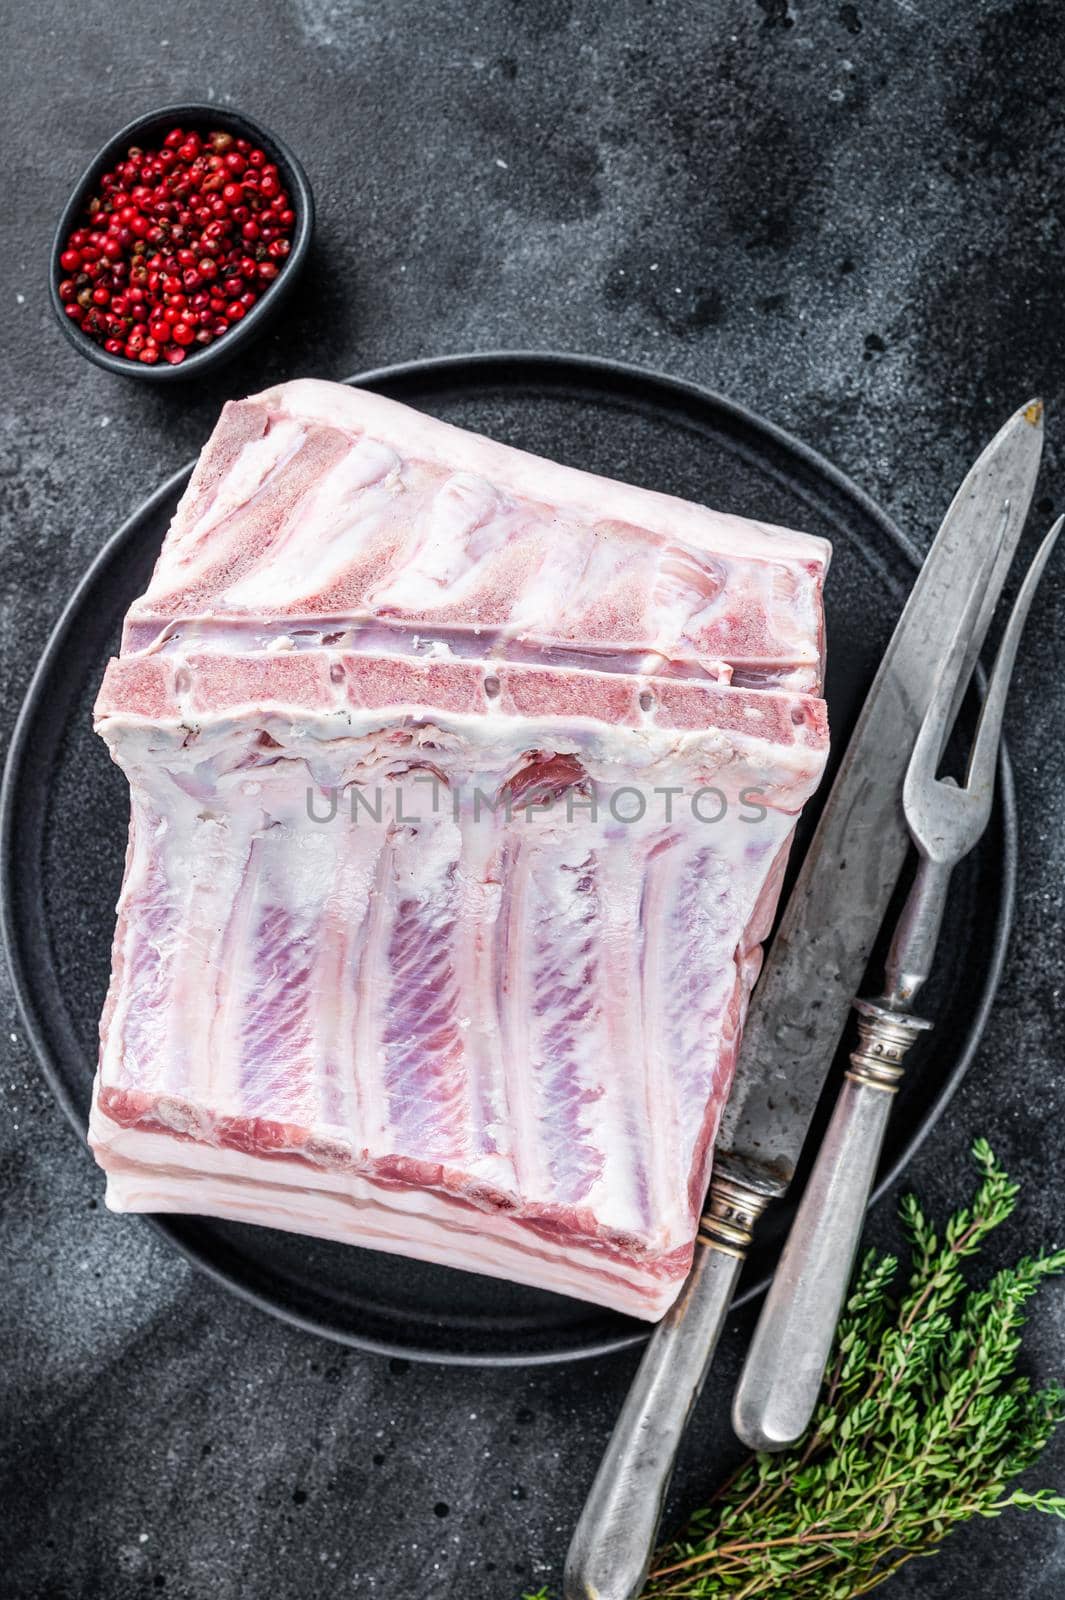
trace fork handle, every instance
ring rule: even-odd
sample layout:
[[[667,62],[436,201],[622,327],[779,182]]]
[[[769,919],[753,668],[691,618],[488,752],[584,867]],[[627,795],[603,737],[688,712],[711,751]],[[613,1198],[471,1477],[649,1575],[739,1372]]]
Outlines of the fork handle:
[[[801,1437],[811,1421],[849,1281],[894,1096],[904,1071],[903,1061],[912,1043],[930,1024],[923,1019],[858,999],[859,1042],[771,1284],[741,1374],[733,1405],[733,1425],[740,1438],[755,1451],[777,1451],[788,1447]]]

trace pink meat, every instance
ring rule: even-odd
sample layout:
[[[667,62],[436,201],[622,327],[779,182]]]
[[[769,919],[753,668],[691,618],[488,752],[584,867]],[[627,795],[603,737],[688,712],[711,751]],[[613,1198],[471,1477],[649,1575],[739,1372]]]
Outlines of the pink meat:
[[[133,813],[90,1132],[113,1209],[199,1212],[293,1229],[517,1279],[655,1318],[673,1301],[688,1267],[715,1134],[796,817],[823,772],[828,734],[821,698],[823,542],[540,461],[363,392],[300,381],[226,408],[173,521],[147,593],[129,609],[121,657],[110,664],[96,705],[96,725],[131,782]]]

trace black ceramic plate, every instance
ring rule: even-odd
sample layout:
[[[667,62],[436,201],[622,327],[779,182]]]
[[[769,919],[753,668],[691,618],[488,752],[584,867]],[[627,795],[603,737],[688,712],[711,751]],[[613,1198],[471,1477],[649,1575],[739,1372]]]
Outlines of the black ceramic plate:
[[[830,537],[836,550],[827,590],[829,661],[827,694],[838,758],[916,569],[913,554],[882,511],[821,458],[772,426],[712,393],[644,371],[596,360],[536,354],[488,354],[412,363],[352,380],[449,420],[570,464]],[[2,839],[3,919],[10,965],[26,1029],[50,1083],[79,1134],[85,1130],[127,823],[126,783],[91,730],[91,704],[129,602],[142,591],[189,470],[184,468],[160,488],[103,548],[59,621],[31,685],[10,751],[3,796]],[[357,1347],[428,1360],[476,1364],[547,1362],[617,1350],[646,1336],[647,1326],[574,1300],[378,1253],[213,1219],[160,1217],[154,1226],[216,1280],[275,1315]],[[926,1008],[940,1023],[905,1080],[890,1130],[882,1175],[884,1184],[905,1164],[965,1072],[991,1003],[1008,931],[1015,857],[1015,822],[1005,762],[994,821],[982,845],[957,872],[946,941]],[[770,1269],[788,1221],[784,1208],[767,1220],[744,1280],[744,1296],[754,1294]],[[802,821],[807,836],[816,806]]]

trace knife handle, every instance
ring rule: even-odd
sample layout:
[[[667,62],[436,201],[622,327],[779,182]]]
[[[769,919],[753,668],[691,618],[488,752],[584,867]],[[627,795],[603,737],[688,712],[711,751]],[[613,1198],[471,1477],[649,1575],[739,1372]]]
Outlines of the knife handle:
[[[608,1444],[570,1544],[564,1575],[564,1600],[635,1600],[644,1586],[680,1441],[710,1366],[757,1219],[768,1199],[722,1175],[711,1180],[708,1208],[701,1221],[691,1271],[677,1301],[654,1329]]]
[[[908,1050],[920,1032],[931,1025],[923,1019],[859,999],[859,1046],[850,1056],[850,1066],[766,1298],[737,1386],[733,1408],[733,1426],[739,1438],[755,1451],[779,1451],[801,1438],[811,1420],[847,1291],[887,1123]]]

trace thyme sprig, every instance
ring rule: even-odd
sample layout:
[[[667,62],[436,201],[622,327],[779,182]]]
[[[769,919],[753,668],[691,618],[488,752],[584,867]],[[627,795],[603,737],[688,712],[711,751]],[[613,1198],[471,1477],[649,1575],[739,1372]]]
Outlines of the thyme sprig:
[[[1065,1413],[1065,1390],[1055,1384],[1037,1391],[1015,1370],[1028,1301],[1047,1277],[1065,1272],[1065,1249],[1022,1258],[1013,1268],[997,1271],[983,1286],[969,1287],[964,1268],[1014,1209],[1018,1191],[982,1139],[972,1149],[981,1178],[971,1204],[954,1213],[940,1236],[912,1195],[899,1208],[911,1258],[904,1274],[896,1257],[869,1251],[857,1271],[826,1372],[817,1410],[806,1437],[786,1453],[748,1457],[680,1536],[657,1553],[643,1600],[758,1600],[851,1600],[876,1588],[909,1559],[931,1555],[953,1529],[974,1516],[996,1517],[1009,1507],[1065,1517],[1065,1495],[1009,1487],[1038,1457]]]

